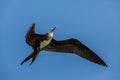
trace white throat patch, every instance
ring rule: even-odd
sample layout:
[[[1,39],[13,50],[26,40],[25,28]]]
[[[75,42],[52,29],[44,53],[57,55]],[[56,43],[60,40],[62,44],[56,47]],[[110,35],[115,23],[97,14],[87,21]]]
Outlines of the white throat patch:
[[[40,43],[40,49],[41,49],[47,46],[51,41],[53,37],[53,33],[50,33],[48,34],[49,40],[44,40],[44,41]]]

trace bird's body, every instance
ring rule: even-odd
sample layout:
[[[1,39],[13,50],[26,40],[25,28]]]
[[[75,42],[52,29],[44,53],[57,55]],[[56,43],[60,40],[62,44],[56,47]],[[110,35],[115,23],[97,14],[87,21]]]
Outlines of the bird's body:
[[[35,59],[38,55],[40,51],[44,50],[46,51],[61,52],[70,53],[77,54],[77,55],[87,59],[87,60],[91,61],[100,65],[107,66],[105,62],[91,50],[86,46],[82,44],[79,40],[73,38],[65,40],[58,41],[53,38],[53,32],[55,29],[56,28],[51,29],[48,33],[44,34],[36,34],[34,29],[35,25],[36,24],[32,24],[32,25],[29,30],[26,36],[26,41],[28,45],[32,46],[32,47],[34,51],[27,57],[22,61],[21,65],[25,62],[32,58],[32,60],[31,64],[33,63]]]
[[[42,40],[44,41],[40,43],[40,48],[42,49],[48,45],[51,41],[53,36],[51,35],[50,34],[51,38],[50,36],[48,40]]]

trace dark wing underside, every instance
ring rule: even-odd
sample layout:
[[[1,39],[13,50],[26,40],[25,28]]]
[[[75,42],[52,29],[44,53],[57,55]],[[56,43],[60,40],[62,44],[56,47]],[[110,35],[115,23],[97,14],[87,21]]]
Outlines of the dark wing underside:
[[[43,41],[45,38],[46,40],[46,34],[36,34],[35,31],[35,23],[33,23],[30,27],[25,37],[26,39],[26,43],[34,48],[38,45],[39,47],[39,43]]]
[[[30,36],[30,35],[35,33],[35,23],[32,23],[32,24],[29,29],[26,35],[25,36],[26,38]]]
[[[74,38],[65,40],[59,41],[57,41],[53,39],[50,44],[46,47],[45,46],[44,50],[49,51],[58,52],[62,52],[73,53],[87,59],[87,60],[91,61],[100,65],[107,66],[107,64],[97,55],[87,47],[81,43],[81,42],[76,39],[72,39]]]
[[[35,44],[32,42],[35,42],[31,40],[31,35],[35,34],[35,24],[33,23],[30,27],[28,31],[25,36],[26,40],[26,42],[27,44],[32,46],[33,45]]]

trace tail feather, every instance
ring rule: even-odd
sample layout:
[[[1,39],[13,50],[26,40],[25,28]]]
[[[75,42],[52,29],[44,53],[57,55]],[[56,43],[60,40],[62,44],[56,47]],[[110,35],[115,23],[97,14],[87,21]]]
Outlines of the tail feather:
[[[32,60],[30,64],[31,65],[35,60],[39,53],[39,51],[33,51],[30,55],[23,60],[20,65],[21,65],[26,62],[30,59],[32,58]]]
[[[32,61],[31,61],[30,65],[34,62],[38,55],[38,53],[36,54],[32,57]]]

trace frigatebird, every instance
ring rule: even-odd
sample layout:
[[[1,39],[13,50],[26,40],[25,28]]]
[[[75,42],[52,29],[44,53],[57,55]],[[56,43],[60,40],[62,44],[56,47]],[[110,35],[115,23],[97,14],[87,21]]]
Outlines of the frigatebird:
[[[107,66],[107,64],[94,52],[78,40],[74,38],[64,40],[60,40],[60,41],[54,39],[53,37],[53,33],[56,27],[53,28],[49,30],[49,32],[45,34],[39,34],[35,33],[35,23],[33,23],[30,27],[30,28],[27,33],[25,37],[26,39],[26,43],[33,48],[33,52],[21,62],[21,65],[25,62],[32,58],[32,60],[30,64],[31,65],[34,61],[38,55],[40,51],[44,50],[46,51],[61,52],[70,53],[75,54],[88,60],[95,63],[100,65]]]

